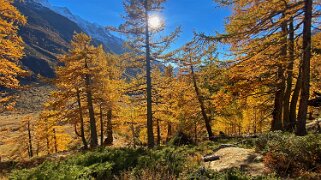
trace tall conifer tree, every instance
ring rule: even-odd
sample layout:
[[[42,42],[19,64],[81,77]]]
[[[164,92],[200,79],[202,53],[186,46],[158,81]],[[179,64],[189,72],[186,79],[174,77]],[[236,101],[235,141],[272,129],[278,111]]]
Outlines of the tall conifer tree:
[[[163,31],[165,27],[163,22],[159,27],[152,27],[150,21],[152,17],[159,13],[163,10],[163,5],[166,0],[124,0],[123,3],[125,10],[125,14],[123,18],[125,22],[117,28],[110,27],[110,29],[118,32],[126,34],[128,38],[127,46],[132,53],[134,53],[135,58],[136,62],[142,62],[143,59],[143,64],[146,74],[146,95],[147,117],[147,129],[148,145],[150,148],[154,146],[153,117],[152,104],[152,83],[151,74],[153,62],[154,60],[161,59],[164,51],[168,48],[179,32],[179,27],[175,31],[169,35],[164,37],[158,38],[155,35]]]

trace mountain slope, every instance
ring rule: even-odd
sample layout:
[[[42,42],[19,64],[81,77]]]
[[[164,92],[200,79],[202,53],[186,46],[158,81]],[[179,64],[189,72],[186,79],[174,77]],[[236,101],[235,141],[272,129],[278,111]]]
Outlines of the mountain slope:
[[[37,4],[25,2],[26,3],[17,3],[15,4],[19,11],[27,17],[28,23],[20,29],[19,34],[23,39],[25,43],[25,52],[26,56],[22,60],[23,65],[32,72],[36,75],[39,74],[48,78],[54,77],[54,67],[58,64],[56,56],[67,50],[70,41],[74,32],[82,32],[82,31],[77,24],[62,16],[54,12],[49,9]]]
[[[48,7],[53,10],[59,14],[66,17],[77,24],[82,30],[93,38],[97,40],[102,42],[105,47],[109,49],[113,52],[117,54],[121,54],[125,52],[123,46],[122,48],[123,40],[119,38],[114,36],[104,27],[100,25],[93,23],[87,21],[78,16],[74,15],[70,12],[68,8],[62,7],[51,7],[52,8]]]
[[[103,45],[107,48],[111,50],[109,51],[116,53],[116,54],[120,54],[124,52],[124,48],[122,47],[123,41],[123,40],[119,38],[112,35],[104,26],[84,20],[84,19],[78,16],[73,14],[69,9],[65,7],[61,7],[53,6],[47,1],[49,0],[28,0],[36,3],[40,4],[45,7],[46,7],[63,16],[76,23],[82,30],[93,38],[103,43]]]
[[[32,0],[27,0],[23,2],[16,2],[15,5],[19,10],[23,14],[27,17],[28,22],[25,26],[21,27],[19,33],[25,43],[25,52],[26,56],[21,60],[24,67],[32,72],[33,76],[29,77],[33,80],[38,75],[50,78],[55,77],[54,69],[59,63],[56,58],[60,53],[67,51],[71,40],[74,33],[85,32],[78,24],[64,16]],[[110,47],[117,49],[121,52],[122,47],[120,38],[118,44],[105,41],[103,42],[94,37],[93,38],[93,43],[97,45],[99,44],[103,44],[105,49],[110,52],[114,52]],[[111,39],[117,39],[117,38],[111,35]]]

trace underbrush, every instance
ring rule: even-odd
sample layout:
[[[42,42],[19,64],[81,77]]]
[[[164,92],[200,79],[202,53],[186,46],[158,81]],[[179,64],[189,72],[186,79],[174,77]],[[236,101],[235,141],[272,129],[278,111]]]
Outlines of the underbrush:
[[[214,180],[275,180],[279,179],[274,174],[257,176],[251,176],[245,172],[240,170],[241,169],[233,168],[231,169],[220,172],[215,171],[211,170],[203,169],[199,169],[196,171],[191,173],[186,176],[186,179],[201,180],[209,179]]]
[[[299,176],[303,179],[321,179],[321,135],[317,134],[311,134],[302,137],[293,135],[295,134],[277,132],[271,132],[258,138],[256,142],[256,149],[264,154],[264,162],[266,166],[273,170],[279,175],[283,177],[299,177]]]
[[[184,153],[183,148],[176,149],[171,147],[150,150],[141,148],[137,149],[123,148],[119,149],[105,148],[98,149],[94,151],[76,154],[63,161],[57,162],[53,162],[47,161],[36,168],[12,171],[10,178],[13,179],[111,179],[123,176],[125,172],[131,172],[131,175],[139,177],[143,169],[146,172],[154,172],[164,174],[173,177],[178,177],[182,170],[191,167],[191,163],[187,168],[185,161],[186,157],[186,153]]]
[[[128,148],[100,148],[93,151],[84,152],[75,154],[62,161],[47,161],[40,165],[34,168],[13,171],[10,175],[10,179],[84,179],[179,179],[218,179],[227,179],[224,177],[238,177],[235,179],[244,179],[243,177],[251,178],[250,176],[235,170],[227,172],[216,172],[203,169],[201,164],[203,155],[213,153],[213,149],[217,148],[220,144],[227,143],[234,143],[239,140],[234,139],[222,140],[218,142],[204,142],[197,145],[192,145],[176,146],[172,145],[155,148],[151,150],[143,148],[136,149]]]

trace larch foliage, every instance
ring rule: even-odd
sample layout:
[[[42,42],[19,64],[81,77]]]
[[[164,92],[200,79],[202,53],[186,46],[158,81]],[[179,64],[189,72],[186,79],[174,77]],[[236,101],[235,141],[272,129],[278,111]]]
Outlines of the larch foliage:
[[[234,82],[235,88],[239,89],[238,95],[243,97],[260,94],[266,98],[266,102],[273,97],[273,106],[271,109],[272,120],[271,125],[271,130],[280,130],[293,131],[297,124],[297,134],[306,134],[305,124],[307,105],[307,101],[309,97],[309,82],[311,51],[311,19],[319,16],[318,11],[312,12],[312,5],[316,10],[321,2],[315,1],[304,1],[282,0],[270,1],[264,0],[260,1],[252,0],[228,1],[216,1],[220,3],[232,5],[234,13],[230,16],[226,25],[226,34],[216,36],[211,40],[215,40],[231,44],[231,49],[235,58],[234,66],[231,69],[231,78]],[[296,118],[297,103],[300,96],[300,100],[298,116]],[[293,88],[293,81],[297,84]],[[266,88],[261,89],[262,85]],[[295,78],[296,73],[298,78]]]
[[[159,60],[166,59],[167,57],[165,52],[170,46],[173,41],[177,36],[180,30],[178,28],[173,32],[166,36],[159,35],[165,30],[165,24],[161,22],[160,27],[153,28],[149,22],[151,17],[156,14],[157,16],[163,9],[163,5],[167,0],[124,0],[123,5],[125,10],[125,14],[123,15],[124,23],[117,28],[112,27],[109,29],[128,35],[128,42],[126,42],[127,47],[131,52],[132,56],[130,61],[139,69],[146,74],[145,79],[145,87],[146,99],[146,115],[147,123],[146,121],[147,132],[148,146],[153,148],[154,144],[153,118],[152,99],[152,81],[151,74],[155,60]],[[142,71],[143,69],[146,71]]]
[[[24,53],[24,47],[23,40],[18,35],[19,25],[23,25],[26,23],[26,19],[13,5],[13,0],[1,0],[0,3],[0,65],[1,63],[0,72],[0,112],[5,110],[12,109],[14,104],[11,97],[8,95],[4,89],[17,89],[19,86],[19,82],[18,77],[27,74],[19,65],[19,60],[23,57]]]
[[[212,106],[210,101],[208,101],[210,97],[210,93],[204,86],[199,84],[205,84],[200,81],[202,75],[200,73],[202,66],[205,66],[206,62],[210,62],[215,60],[215,54],[216,48],[214,43],[204,43],[198,38],[194,38],[193,40],[185,45],[177,51],[173,52],[177,56],[173,59],[175,59],[177,63],[188,77],[195,95],[195,97],[198,101],[198,105],[200,110],[200,113],[203,119],[209,139],[215,136],[214,135],[211,124],[213,112],[211,108]]]
[[[70,133],[67,133],[68,126],[59,120],[57,117],[58,112],[56,112],[52,110],[45,110],[41,112],[41,113],[38,120],[35,122],[34,129],[34,133],[33,131],[34,137],[33,145],[34,149],[34,154],[38,156],[42,156],[48,154],[56,153],[67,150],[69,149],[73,139]]]
[[[35,128],[34,119],[32,115],[27,115],[23,117],[22,116],[17,133],[12,137],[11,137],[5,141],[7,145],[12,147],[8,153],[10,154],[6,155],[11,159],[16,160],[26,160],[32,158],[35,154],[35,149],[36,149],[34,145],[35,135]]]
[[[56,69],[57,77],[54,81],[58,89],[52,93],[50,100],[45,104],[45,112],[49,113],[48,118],[55,118],[57,122],[54,126],[61,124],[71,124],[76,135],[81,138],[84,149],[88,149],[88,144],[92,148],[98,146],[98,135],[100,135],[100,141],[101,145],[108,140],[110,145],[112,142],[112,113],[114,109],[117,113],[118,104],[121,94],[122,86],[121,73],[121,66],[118,65],[119,58],[115,55],[105,53],[102,46],[94,47],[91,43],[91,38],[84,33],[75,34],[71,43],[71,47],[69,51],[58,58],[64,65]],[[106,140],[103,138],[107,135]]]

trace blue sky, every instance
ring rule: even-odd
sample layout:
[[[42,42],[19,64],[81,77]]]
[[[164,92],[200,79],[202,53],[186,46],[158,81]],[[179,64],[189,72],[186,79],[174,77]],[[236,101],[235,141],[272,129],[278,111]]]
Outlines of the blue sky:
[[[175,43],[174,48],[178,47],[189,41],[193,36],[193,31],[199,32],[203,32],[207,34],[215,34],[215,32],[224,32],[224,23],[227,16],[231,14],[229,9],[220,7],[211,0],[167,0],[164,11],[162,15],[164,17],[168,30],[174,30],[176,26],[181,26],[183,31],[179,39]],[[123,12],[122,1],[120,0],[48,0],[52,5],[70,8],[71,12],[89,21],[108,26],[117,26],[122,23],[121,15]]]

